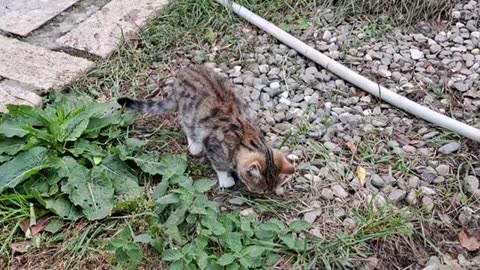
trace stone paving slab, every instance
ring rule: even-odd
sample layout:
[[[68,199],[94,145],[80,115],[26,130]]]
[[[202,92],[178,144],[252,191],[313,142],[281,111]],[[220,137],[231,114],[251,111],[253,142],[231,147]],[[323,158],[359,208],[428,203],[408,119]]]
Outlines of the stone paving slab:
[[[10,104],[22,105],[39,106],[42,102],[42,98],[35,93],[31,92],[32,88],[31,86],[20,83],[16,81],[10,80],[4,80],[0,82],[0,112],[7,112],[7,105]]]
[[[104,7],[64,36],[56,40],[59,44],[76,49],[86,51],[90,53],[104,58],[109,56],[115,50],[122,35],[128,35],[136,31],[139,27],[143,25],[149,16],[169,2],[168,0],[113,0]]]
[[[77,2],[79,0],[0,0],[0,29],[7,32],[22,36],[26,36],[31,32],[39,27],[49,20],[51,19]]]
[[[55,88],[60,87],[70,82],[92,67],[94,63],[85,59],[68,55],[64,53],[52,51],[13,39],[0,36],[0,76],[31,85],[37,88],[48,90],[48,88]]]

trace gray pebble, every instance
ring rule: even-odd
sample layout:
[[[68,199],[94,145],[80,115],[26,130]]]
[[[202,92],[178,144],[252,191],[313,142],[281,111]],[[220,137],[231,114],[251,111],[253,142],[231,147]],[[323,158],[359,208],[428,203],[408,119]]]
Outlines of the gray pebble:
[[[396,203],[401,201],[405,198],[407,194],[406,191],[399,189],[394,189],[388,196],[389,200],[390,200]]]
[[[479,181],[477,177],[473,176],[466,176],[464,180],[464,185],[465,191],[469,194],[474,194],[479,188]]]
[[[408,204],[413,206],[417,204],[418,203],[416,191],[414,190],[410,190],[410,191],[406,197],[405,200]]]
[[[349,193],[345,191],[345,190],[342,186],[337,184],[337,185],[332,186],[332,188],[331,188],[335,196],[340,198],[345,199],[347,196],[348,198]]]
[[[448,175],[450,170],[450,166],[446,164],[441,164],[437,166],[435,170],[439,174],[437,175],[444,176]]]
[[[329,188],[323,188],[321,192],[321,197],[327,200],[332,200],[334,199],[334,195],[332,190]]]
[[[313,224],[319,215],[321,215],[321,209],[317,209],[304,213],[303,219],[310,224]]]
[[[416,189],[418,187],[420,183],[420,179],[418,177],[414,176],[413,176],[409,178],[408,183],[408,187],[412,189]]]
[[[269,66],[266,64],[261,64],[263,65],[259,65],[258,68],[259,72],[263,74],[264,74],[268,73],[269,69]]]
[[[429,183],[433,182],[433,181],[437,176],[436,174],[429,172],[425,171],[423,172],[422,172],[420,176],[422,180],[423,180]]]
[[[240,206],[244,204],[245,204],[245,203],[244,199],[243,199],[239,197],[234,197],[236,198],[229,199],[228,202],[229,203],[233,205]]]
[[[432,198],[428,197],[429,196],[424,196],[422,199],[422,205],[425,209],[428,213],[432,212],[434,205]]]
[[[432,188],[424,186],[420,187],[419,186],[419,190],[423,195],[430,196],[436,194],[436,193]]]
[[[341,152],[342,149],[336,144],[332,142],[328,141],[324,143],[325,148],[330,151],[336,153]]]
[[[444,145],[438,149],[439,152],[443,154],[449,154],[458,151],[460,148],[460,144],[457,142],[452,142],[445,145]]]

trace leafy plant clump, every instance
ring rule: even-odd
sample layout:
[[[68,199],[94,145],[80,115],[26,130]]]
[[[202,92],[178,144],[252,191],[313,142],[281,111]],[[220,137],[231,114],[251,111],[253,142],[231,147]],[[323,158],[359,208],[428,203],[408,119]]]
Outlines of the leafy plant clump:
[[[277,219],[272,219],[262,222],[259,216],[254,213],[247,213],[237,210],[230,212],[220,211],[219,205],[215,202],[210,200],[205,193],[215,186],[216,182],[212,180],[202,179],[193,181],[191,177],[185,176],[185,165],[173,167],[169,172],[162,172],[162,182],[154,189],[152,197],[155,201],[155,213],[150,220],[150,230],[146,233],[135,235],[126,227],[110,244],[110,249],[115,252],[117,261],[123,268],[127,267],[134,269],[141,263],[143,255],[139,244],[149,244],[160,253],[162,260],[169,264],[169,269],[255,269],[264,268],[269,269],[284,256],[294,256],[311,252],[314,242],[298,234],[309,228],[309,224],[302,220],[296,220],[289,224]],[[182,163],[178,160],[177,165]]]
[[[134,122],[133,113],[123,113],[120,107],[114,102],[98,103],[85,96],[51,94],[49,105],[42,109],[19,105],[8,106],[9,113],[4,115],[0,121],[0,197],[14,196],[35,203],[44,214],[48,210],[67,220],[75,220],[83,216],[90,220],[96,220],[108,217],[119,202],[132,200],[142,195],[142,190],[138,183],[137,167],[150,174],[156,174],[168,166],[163,166],[157,155],[144,153],[141,150],[145,143],[135,139],[128,138],[123,130]],[[0,207],[5,208],[14,208],[9,200],[0,200]]]

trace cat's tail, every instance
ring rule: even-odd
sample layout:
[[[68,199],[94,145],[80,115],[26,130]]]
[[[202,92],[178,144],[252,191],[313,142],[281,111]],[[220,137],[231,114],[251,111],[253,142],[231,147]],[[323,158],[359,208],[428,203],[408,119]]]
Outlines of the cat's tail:
[[[134,100],[126,97],[123,97],[116,100],[120,105],[139,112],[154,114],[163,114],[170,113],[176,111],[177,107],[176,102],[167,99],[167,100],[158,101],[148,100],[144,101]]]

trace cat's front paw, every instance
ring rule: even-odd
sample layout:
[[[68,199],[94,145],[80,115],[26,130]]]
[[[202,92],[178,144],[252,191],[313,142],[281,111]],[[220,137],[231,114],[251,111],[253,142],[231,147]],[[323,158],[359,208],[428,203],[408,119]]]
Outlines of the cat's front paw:
[[[220,189],[224,189],[229,188],[235,185],[235,181],[234,181],[233,177],[226,175],[228,176],[223,176],[218,178],[219,182],[219,187]]]

